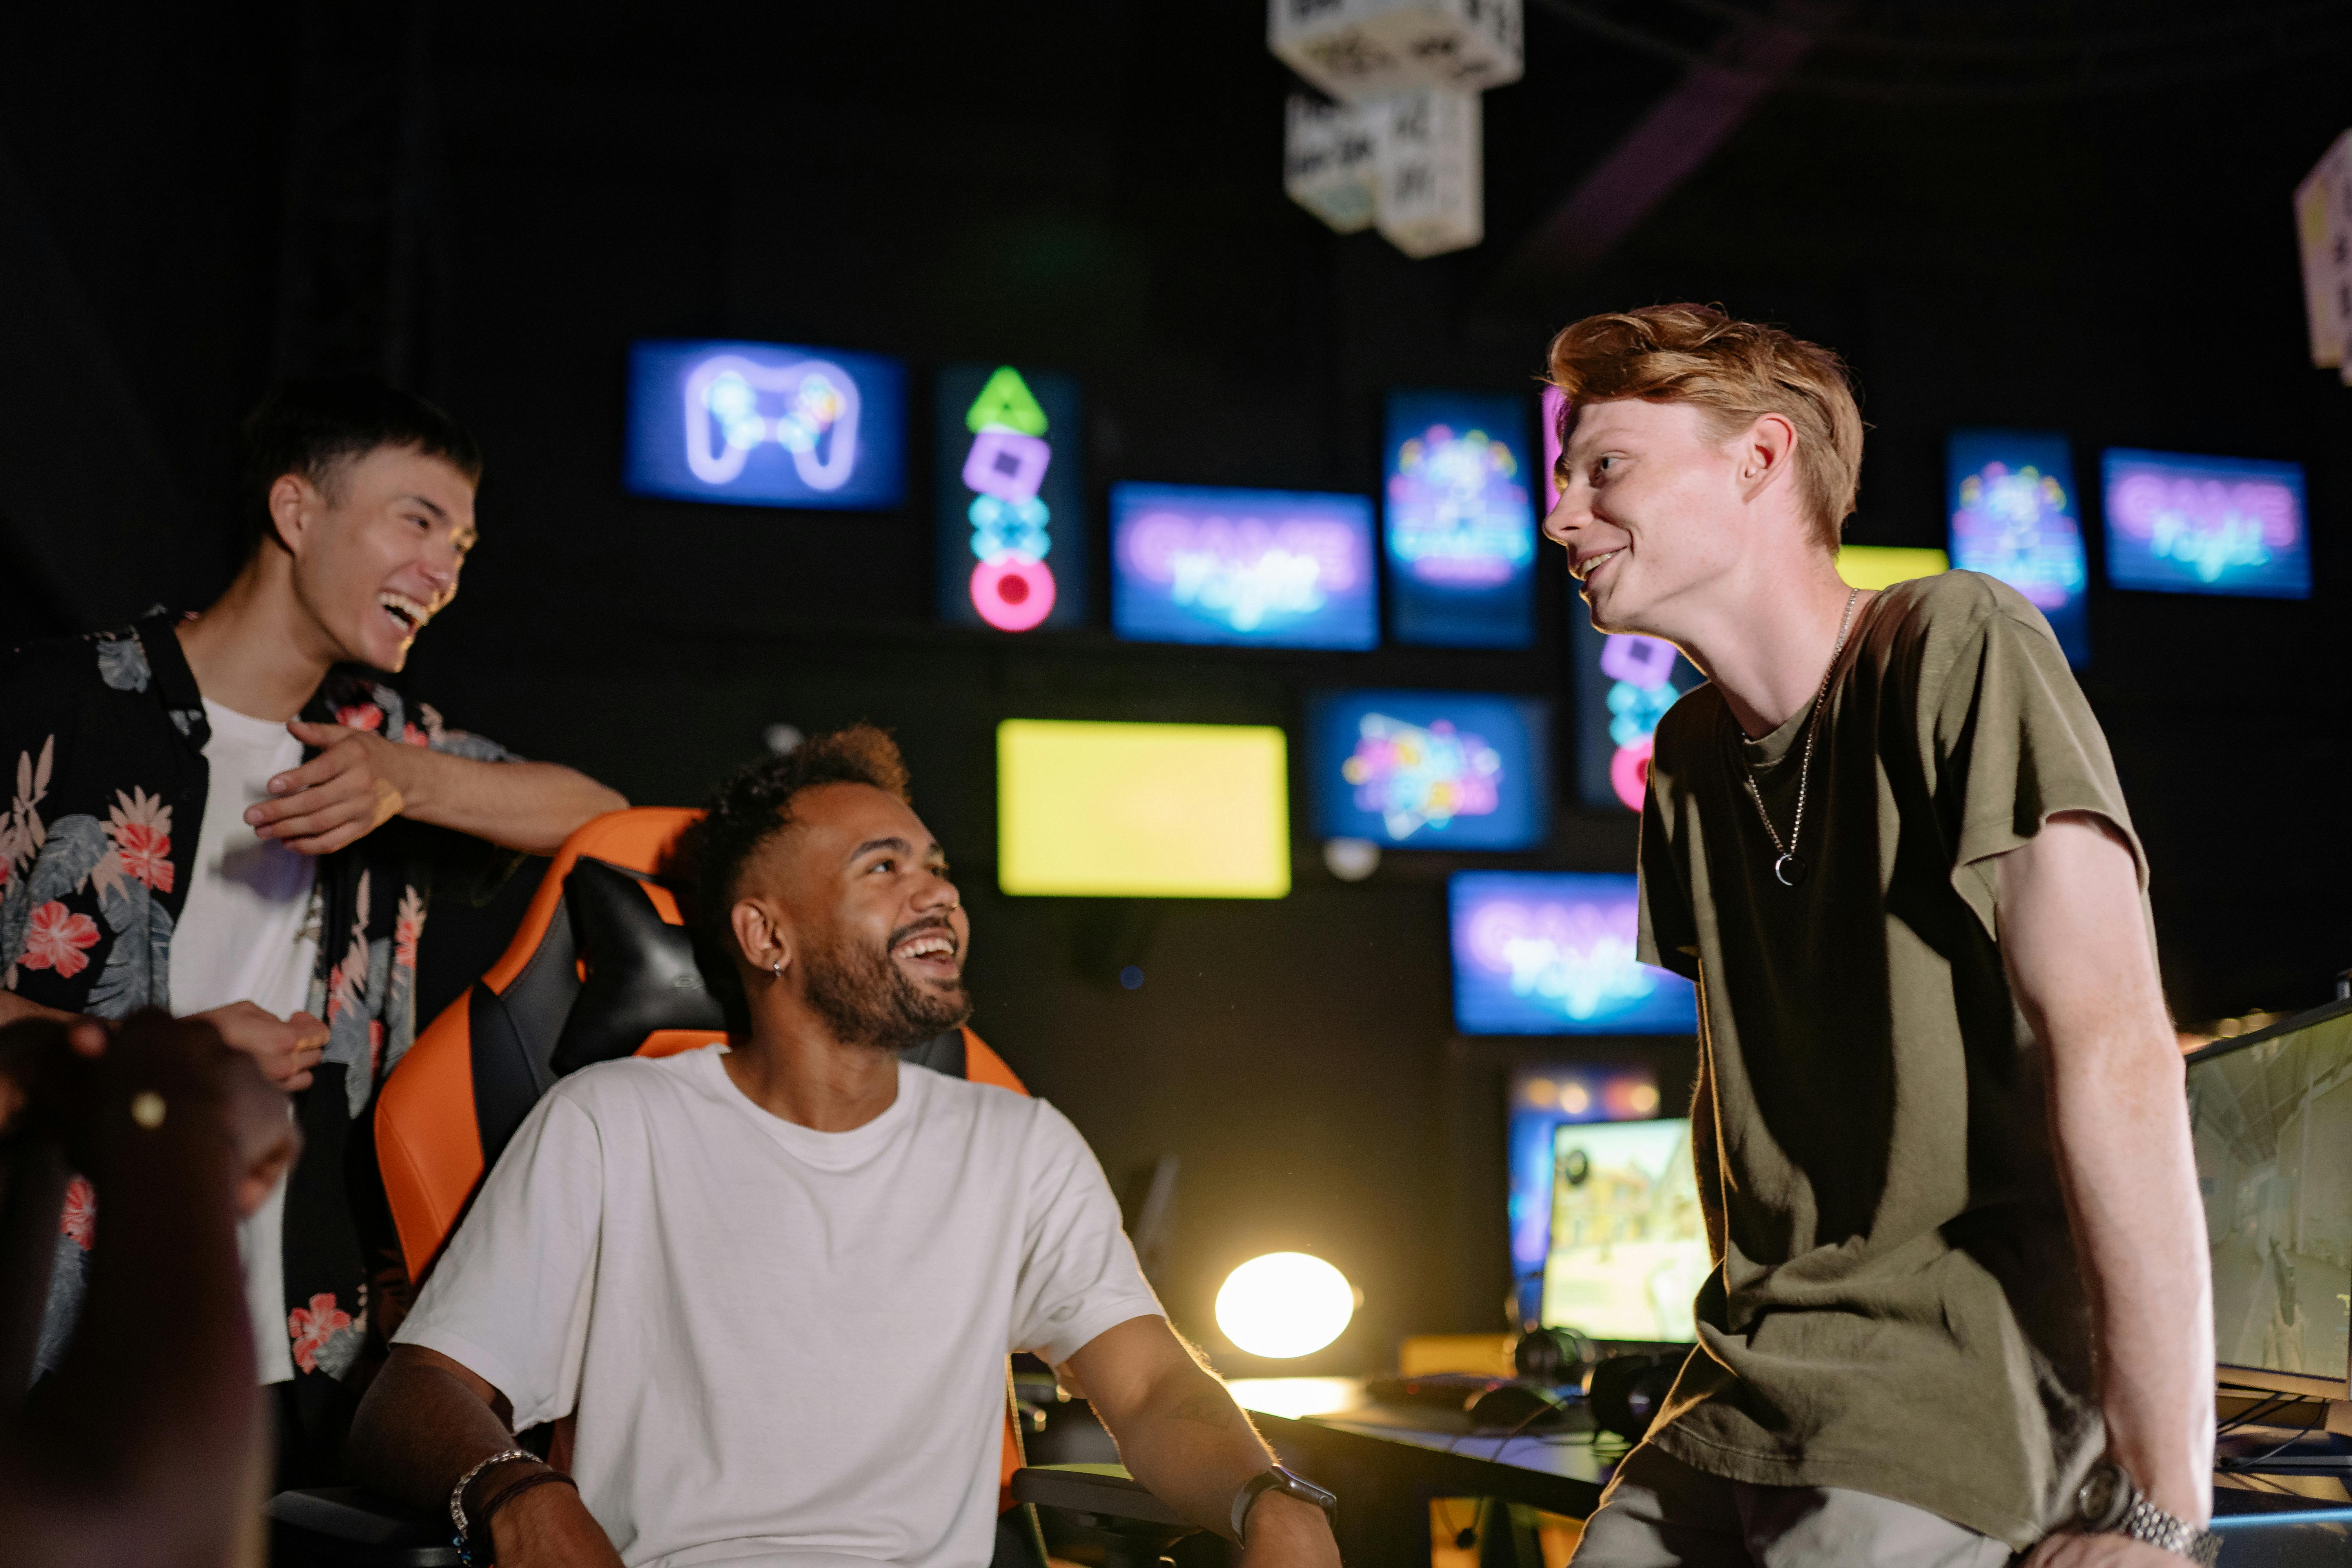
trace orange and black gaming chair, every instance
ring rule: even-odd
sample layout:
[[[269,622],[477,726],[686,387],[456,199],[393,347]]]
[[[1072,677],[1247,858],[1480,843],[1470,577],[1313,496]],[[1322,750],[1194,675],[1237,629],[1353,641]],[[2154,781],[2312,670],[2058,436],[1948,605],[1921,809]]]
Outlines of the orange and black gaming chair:
[[[373,1121],[378,1160],[396,1235],[411,1280],[421,1285],[479,1184],[534,1103],[559,1078],[593,1063],[633,1055],[665,1056],[725,1040],[726,1020],[703,975],[664,868],[698,811],[637,807],[593,819],[562,845],[501,960],[421,1034],[381,1091]],[[416,1519],[354,1488],[283,1494],[270,1504],[278,1561],[289,1563],[436,1563],[447,1550],[446,1522]],[[1024,1463],[1017,1412],[1008,1400],[1001,1479],[997,1567],[1039,1568],[1044,1548],[1033,1515],[1013,1500],[1013,1478]],[[968,1027],[943,1035],[906,1057],[920,1066],[1026,1094],[1024,1085]],[[1124,1509],[1093,1505],[1110,1514],[1156,1518],[1157,1500],[1137,1489]],[[552,1435],[551,1459],[564,1465],[570,1448],[568,1421]],[[1063,1481],[1084,1488],[1134,1482]]]

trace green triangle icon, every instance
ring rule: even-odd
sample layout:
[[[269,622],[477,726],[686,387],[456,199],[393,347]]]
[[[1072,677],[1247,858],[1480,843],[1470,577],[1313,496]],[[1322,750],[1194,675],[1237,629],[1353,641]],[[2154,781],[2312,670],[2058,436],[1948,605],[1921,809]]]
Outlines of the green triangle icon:
[[[988,380],[966,416],[967,426],[974,434],[994,426],[1034,437],[1044,437],[1048,427],[1047,417],[1015,369],[1009,365],[1000,366]]]

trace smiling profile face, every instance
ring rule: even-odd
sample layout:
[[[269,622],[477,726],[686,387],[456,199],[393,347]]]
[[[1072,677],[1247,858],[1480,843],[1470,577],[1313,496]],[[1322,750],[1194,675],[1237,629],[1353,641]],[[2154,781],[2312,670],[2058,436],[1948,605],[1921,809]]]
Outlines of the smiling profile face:
[[[408,447],[383,447],[339,465],[323,489],[290,473],[277,480],[268,498],[278,537],[292,556],[295,595],[341,658],[390,672],[400,671],[416,634],[455,597],[465,561],[476,540],[474,482],[451,462]]]
[[[1690,403],[1619,399],[1580,405],[1556,471],[1562,494],[1543,525],[1546,537],[1564,546],[1596,627],[1605,631],[1671,635],[1676,607],[1738,570],[1748,542],[1738,455],[1740,437],[1718,438],[1702,408]]]
[[[786,979],[796,973],[806,1001],[845,1042],[908,1049],[964,1022],[971,1009],[962,975],[971,929],[941,848],[910,806],[882,789],[857,783],[830,783],[805,789],[792,799],[789,828],[764,846],[738,882],[736,900],[757,900],[783,943]]]

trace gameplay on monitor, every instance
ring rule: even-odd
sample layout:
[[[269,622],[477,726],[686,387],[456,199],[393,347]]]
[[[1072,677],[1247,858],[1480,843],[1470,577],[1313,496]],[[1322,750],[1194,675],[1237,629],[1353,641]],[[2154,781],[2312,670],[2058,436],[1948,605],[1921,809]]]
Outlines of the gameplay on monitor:
[[[2187,1076],[2196,1160],[2210,1247],[2217,1357],[2225,1382],[2235,1369],[2259,1386],[2294,1388],[2317,1381],[2339,1385],[2329,1392],[2344,1398],[2352,1346],[2352,1014],[2344,1014],[2280,1036],[2193,1060]]]
[[[1693,1299],[1711,1268],[1695,1178],[1687,1119],[1663,1119],[1647,1121],[1561,1125],[1555,1133],[1552,1224],[1544,1276],[1541,1321],[1546,1326],[1572,1328],[1599,1340],[1687,1343],[1695,1338]]]

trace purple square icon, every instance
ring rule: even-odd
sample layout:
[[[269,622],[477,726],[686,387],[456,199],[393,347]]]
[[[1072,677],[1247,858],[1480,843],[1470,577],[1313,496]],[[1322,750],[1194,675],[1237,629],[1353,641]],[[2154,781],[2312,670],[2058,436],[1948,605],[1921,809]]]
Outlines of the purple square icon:
[[[976,437],[961,473],[962,481],[970,489],[1019,505],[1034,498],[1051,459],[1051,446],[1042,438],[1007,430],[984,430]]]

